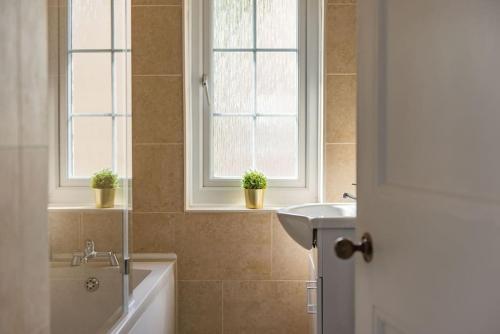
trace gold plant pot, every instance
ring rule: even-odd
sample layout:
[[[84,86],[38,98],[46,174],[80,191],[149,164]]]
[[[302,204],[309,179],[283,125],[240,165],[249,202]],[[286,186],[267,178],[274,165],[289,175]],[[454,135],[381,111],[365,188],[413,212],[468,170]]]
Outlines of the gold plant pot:
[[[99,208],[113,208],[114,206],[115,193],[115,189],[111,188],[104,189],[100,189],[94,188],[95,196],[96,207]]]
[[[262,209],[264,204],[264,199],[265,189],[244,189],[246,205],[246,208],[251,209]]]

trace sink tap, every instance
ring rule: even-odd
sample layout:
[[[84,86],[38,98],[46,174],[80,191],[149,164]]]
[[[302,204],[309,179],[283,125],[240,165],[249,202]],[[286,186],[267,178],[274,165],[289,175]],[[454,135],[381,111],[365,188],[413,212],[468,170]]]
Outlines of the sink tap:
[[[356,201],[357,199],[357,197],[349,193],[345,192],[346,193],[343,193],[342,197],[343,199],[347,199],[348,198]]]
[[[105,252],[101,252],[95,251],[95,244],[93,240],[86,240],[85,245],[83,252],[83,256],[79,254],[73,254],[71,265],[74,266],[78,266],[83,263],[87,263],[89,259],[100,258],[108,258],[111,266],[120,266],[115,253],[111,251]]]

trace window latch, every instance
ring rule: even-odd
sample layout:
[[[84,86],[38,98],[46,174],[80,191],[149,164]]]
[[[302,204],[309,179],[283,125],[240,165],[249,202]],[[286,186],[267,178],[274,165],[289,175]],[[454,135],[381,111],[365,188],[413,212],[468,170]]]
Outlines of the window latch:
[[[209,91],[208,84],[208,76],[205,74],[203,74],[201,83],[204,88],[205,93],[207,100],[208,105],[212,104],[211,103]]]

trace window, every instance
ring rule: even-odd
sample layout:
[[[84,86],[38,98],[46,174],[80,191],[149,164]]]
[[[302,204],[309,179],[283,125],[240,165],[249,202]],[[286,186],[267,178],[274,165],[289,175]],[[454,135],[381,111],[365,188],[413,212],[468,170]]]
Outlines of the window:
[[[186,166],[187,181],[186,194],[188,209],[240,205],[242,201],[239,179],[247,169],[256,169],[263,171],[269,177],[269,187],[265,201],[272,206],[318,200],[319,115],[320,101],[320,76],[321,62],[319,53],[320,0],[211,0],[200,2],[193,0],[187,4],[186,49],[186,72],[192,80],[187,84],[186,141],[187,145]]]
[[[78,180],[87,179],[96,171],[105,168],[110,168],[121,176],[126,176],[126,167],[125,148],[127,132],[127,122],[130,122],[130,113],[127,109],[130,97],[130,71],[127,71],[127,64],[130,60],[127,27],[125,19],[130,16],[126,9],[126,0],[69,0],[68,13],[67,68],[67,81],[66,108],[61,109],[61,118],[68,126],[61,132],[62,138],[61,157],[61,180],[64,185],[79,185]]]
[[[110,168],[124,178],[131,175],[131,156],[130,152],[131,130],[130,19],[130,0],[67,0],[67,6],[62,6],[59,15],[59,37],[58,58],[59,116],[49,124],[53,127],[51,143],[50,205],[85,205],[93,200],[88,180],[92,174],[104,168]],[[119,191],[117,202],[120,202],[121,191]]]

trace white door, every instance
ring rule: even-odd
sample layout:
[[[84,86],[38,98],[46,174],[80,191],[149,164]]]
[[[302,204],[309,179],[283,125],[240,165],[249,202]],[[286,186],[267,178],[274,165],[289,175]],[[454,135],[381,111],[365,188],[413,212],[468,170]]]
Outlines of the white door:
[[[356,275],[356,334],[500,334],[500,0],[358,0],[359,41],[358,214],[357,239],[366,231],[372,235],[374,246],[374,257],[372,263],[365,263],[357,254]]]

